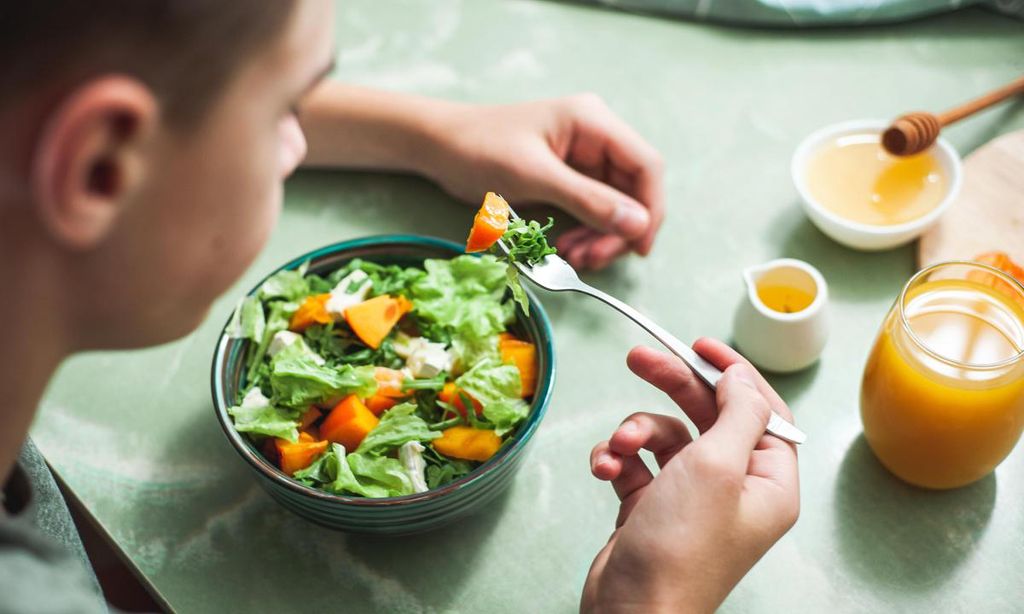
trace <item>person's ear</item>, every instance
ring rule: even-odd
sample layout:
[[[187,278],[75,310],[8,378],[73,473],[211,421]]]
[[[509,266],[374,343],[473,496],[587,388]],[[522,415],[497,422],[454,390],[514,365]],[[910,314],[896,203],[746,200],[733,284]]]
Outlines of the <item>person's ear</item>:
[[[31,166],[31,182],[35,205],[44,224],[56,240],[73,249],[87,249],[99,243],[108,233],[143,181],[148,141],[159,121],[159,106],[150,89],[134,78],[114,75],[94,79],[79,88],[57,106],[47,119],[36,143]]]

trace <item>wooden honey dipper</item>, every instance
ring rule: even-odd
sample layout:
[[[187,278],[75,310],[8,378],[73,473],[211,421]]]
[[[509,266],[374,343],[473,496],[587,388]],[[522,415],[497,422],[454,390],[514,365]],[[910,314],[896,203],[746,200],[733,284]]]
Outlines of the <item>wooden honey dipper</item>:
[[[934,144],[942,127],[947,126],[1014,95],[1024,93],[1024,76],[1005,86],[973,100],[936,115],[926,112],[912,112],[897,118],[883,134],[882,139],[883,146],[889,153],[899,156],[908,156],[923,152]]]

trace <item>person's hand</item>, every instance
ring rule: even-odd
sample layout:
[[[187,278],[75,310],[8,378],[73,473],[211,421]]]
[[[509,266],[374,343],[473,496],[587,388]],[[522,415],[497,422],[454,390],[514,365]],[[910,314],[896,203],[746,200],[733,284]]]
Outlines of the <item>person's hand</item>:
[[[581,611],[713,612],[747,571],[794,524],[800,511],[796,447],[764,432],[772,409],[790,421],[792,417],[785,403],[747,361],[723,343],[702,338],[693,349],[725,372],[715,395],[676,357],[644,348],[634,348],[627,360],[630,370],[666,393],[691,419],[702,435],[694,441],[681,419],[642,412],[629,416],[607,440],[596,445],[591,454],[591,471],[597,478],[610,481],[621,502],[615,532],[594,560],[582,596]],[[641,448],[651,451],[661,469],[655,477],[637,454]]]
[[[455,197],[477,203],[488,190],[502,194],[513,206],[537,203],[552,203],[578,218],[584,225],[561,234],[556,245],[561,253],[573,266],[584,269],[602,269],[627,251],[648,255],[664,216],[661,155],[594,95],[586,94],[557,99],[498,106],[454,105],[434,120],[431,130],[438,155],[431,155],[424,172]]]

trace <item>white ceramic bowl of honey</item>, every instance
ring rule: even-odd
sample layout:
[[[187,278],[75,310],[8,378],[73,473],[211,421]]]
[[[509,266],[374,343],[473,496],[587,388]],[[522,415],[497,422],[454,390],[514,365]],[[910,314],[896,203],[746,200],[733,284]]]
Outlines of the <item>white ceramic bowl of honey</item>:
[[[809,135],[798,147],[792,159],[791,170],[794,183],[801,197],[806,214],[821,231],[834,240],[851,248],[868,251],[890,249],[914,240],[935,223],[950,206],[960,190],[962,175],[961,157],[946,140],[940,137],[930,149],[916,156],[898,157],[886,153],[880,144],[880,136],[889,123],[883,120],[856,120],[824,127]]]

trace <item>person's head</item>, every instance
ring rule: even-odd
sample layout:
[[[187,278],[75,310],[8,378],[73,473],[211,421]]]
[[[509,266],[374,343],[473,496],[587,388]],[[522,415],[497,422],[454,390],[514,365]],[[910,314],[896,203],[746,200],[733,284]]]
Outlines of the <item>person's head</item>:
[[[33,0],[7,3],[0,16],[0,134],[0,260],[0,271],[11,271],[10,257],[25,275],[46,276],[34,286],[42,300],[63,301],[67,321],[54,324],[76,331],[75,348],[139,346],[170,340],[194,329],[212,303],[249,265],[268,236],[280,207],[283,180],[305,151],[294,110],[305,92],[328,71],[333,55],[331,0],[277,0],[259,3],[232,0]]]

